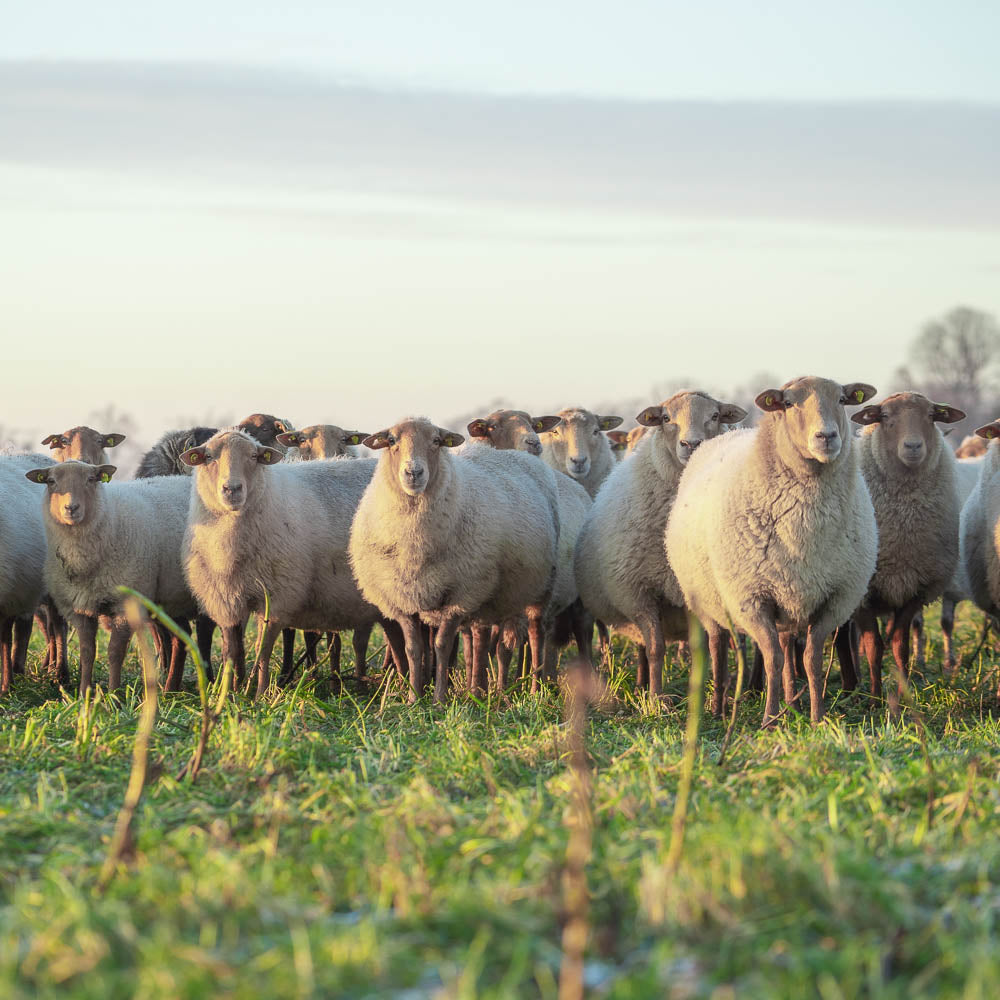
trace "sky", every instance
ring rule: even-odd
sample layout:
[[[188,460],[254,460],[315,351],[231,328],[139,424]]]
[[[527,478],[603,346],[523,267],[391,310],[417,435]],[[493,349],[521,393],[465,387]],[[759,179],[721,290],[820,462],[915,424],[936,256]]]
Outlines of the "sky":
[[[921,324],[960,303],[1000,314],[1000,63],[995,58],[1000,6],[968,3],[842,3],[826,11],[782,0],[763,9],[732,2],[487,4],[430,0],[419,4],[99,3],[89,8],[42,0],[6,12],[0,47],[0,319],[7,349],[4,431],[60,431],[111,405],[133,420],[137,445],[186,420],[235,419],[261,409],[305,425],[326,421],[372,432],[411,412],[445,421],[501,399],[535,412],[636,400],[681,381],[721,393],[766,371],[787,379],[806,372],[887,386]]]

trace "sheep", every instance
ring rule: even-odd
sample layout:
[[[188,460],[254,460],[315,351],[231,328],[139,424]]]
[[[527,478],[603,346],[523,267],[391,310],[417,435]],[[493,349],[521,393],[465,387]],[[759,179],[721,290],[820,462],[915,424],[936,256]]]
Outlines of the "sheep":
[[[724,686],[726,648],[721,635],[731,626],[747,632],[762,650],[767,679],[764,726],[773,725],[778,716],[779,686],[784,675],[786,700],[793,698],[791,650],[796,632],[806,630],[804,662],[809,684],[812,721],[819,721],[824,714],[822,652],[826,636],[850,617],[864,596],[876,566],[877,534],[873,505],[862,476],[844,408],[870,400],[876,390],[864,383],[841,384],[817,377],[802,377],[759,394],[754,402],[765,414],[757,428],[731,431],[699,446],[683,474],[665,532],[666,553],[688,606],[708,631],[716,685]]]
[[[592,502],[590,496],[580,484],[566,476],[553,475],[553,482],[558,490],[560,527],[557,559],[558,569],[551,604],[556,617],[554,641],[546,641],[545,661],[540,670],[550,679],[554,678],[559,646],[568,641],[568,632],[572,632],[581,655],[591,660],[592,621],[579,604],[573,564],[576,541]],[[543,449],[538,435],[558,425],[562,418],[552,415],[533,417],[524,411],[497,409],[487,416],[470,421],[467,428],[471,442],[488,445],[499,450],[519,450],[540,457]],[[503,690],[511,648],[502,645],[498,657],[500,668],[499,686]],[[540,671],[537,663],[532,677],[533,687],[537,689]]]
[[[365,439],[366,447],[383,451],[371,482],[358,507],[350,542],[351,564],[363,595],[403,628],[410,675],[409,699],[414,700],[422,690],[424,650],[420,623],[435,627],[435,702],[443,701],[447,692],[447,669],[456,632],[464,623],[501,624],[526,614],[534,664],[542,663],[545,618],[554,586],[559,529],[558,498],[551,473],[531,457],[518,451],[472,448],[459,459],[449,452],[464,442],[464,436],[438,427],[426,418],[408,418]]]
[[[33,618],[44,595],[43,572],[46,554],[46,541],[41,509],[36,492],[25,481],[25,473],[38,466],[50,467],[53,463],[48,457],[36,454],[0,456],[0,489],[4,498],[3,511],[0,517],[0,651],[0,695],[8,692],[14,671],[23,674]]]
[[[958,529],[960,506],[956,482],[955,459],[937,424],[955,422],[964,418],[964,412],[948,405],[936,403],[917,392],[900,392],[854,414],[851,419],[864,428],[858,442],[860,465],[876,511],[879,539],[877,568],[864,600],[854,615],[870,670],[872,694],[882,697],[881,665],[884,647],[877,616],[889,615],[886,636],[901,674],[905,677],[909,666],[911,620],[919,609],[943,594],[954,576],[958,561]]]
[[[357,453],[352,449],[368,436],[367,432],[345,430],[335,425],[317,424],[294,431],[279,433],[276,439],[278,443],[289,449],[302,460],[326,459],[340,457],[357,457]]]
[[[108,647],[109,689],[120,687],[122,665],[131,634],[118,586],[131,587],[162,606],[168,614],[189,617],[197,610],[181,570],[180,547],[185,527],[191,483],[187,477],[167,477],[112,483],[115,466],[70,461],[26,472],[29,481],[47,486],[43,517],[47,542],[44,578],[47,589],[60,613],[76,627],[80,648],[80,695],[92,685],[98,620],[112,631]]]
[[[378,610],[361,596],[348,567],[347,546],[354,511],[375,470],[375,460],[281,463],[282,455],[276,448],[259,444],[246,431],[222,430],[203,445],[188,449],[180,458],[196,470],[182,549],[183,571],[200,606],[222,629],[224,663],[231,659],[241,680],[244,669],[243,627],[250,614],[257,614],[263,626],[255,665],[258,697],[268,689],[270,656],[277,634],[284,628],[318,631],[354,629],[356,643],[367,642],[372,625],[381,620]]]
[[[1000,418],[977,429],[974,433],[987,442],[987,451],[981,461],[979,478],[961,510],[959,528],[960,564],[959,575],[976,605],[988,615],[996,617],[1000,614],[1000,550],[1000,474]]]
[[[613,456],[617,462],[622,461],[626,455],[628,447],[628,434],[620,430],[612,430],[605,432],[610,444]]]
[[[236,426],[241,430],[248,434],[260,444],[277,450],[283,455],[286,448],[276,441],[279,434],[295,431],[290,421],[276,417],[270,414],[254,413],[240,421]]]
[[[642,425],[638,425],[627,432],[626,457],[634,453],[639,444],[645,435],[649,432],[650,428]]]
[[[86,426],[77,426],[59,434],[50,434],[42,440],[41,444],[49,446],[53,453],[52,457],[58,462],[69,460],[77,460],[97,465],[106,464],[109,460],[105,449],[116,447],[125,440],[125,435],[120,433],[102,433]]]
[[[542,435],[542,457],[552,468],[569,476],[581,484],[593,498],[616,464],[611,449],[610,443],[603,432],[617,427],[623,420],[618,416],[601,416],[581,408],[569,408],[559,411],[560,423]]]
[[[169,475],[190,475],[192,470],[180,460],[180,455],[188,449],[204,443],[217,433],[217,428],[199,426],[181,430],[169,431],[162,435],[153,447],[143,455],[134,478],[146,478]]]
[[[975,434],[968,435],[964,438],[955,452],[956,459],[974,459],[981,458],[986,454],[987,446],[983,438]]]
[[[665,636],[675,640],[687,639],[687,621],[683,595],[667,560],[663,542],[667,518],[676,495],[681,475],[698,446],[722,433],[724,425],[739,422],[747,412],[734,403],[721,402],[701,391],[680,391],[659,405],[646,408],[636,419],[649,430],[630,459],[616,468],[604,483],[582,529],[576,551],[576,579],[583,603],[593,616],[638,642],[644,652],[651,695],[661,694]],[[717,682],[714,693],[713,712],[721,715],[723,690]],[[640,675],[640,685],[648,680]]]

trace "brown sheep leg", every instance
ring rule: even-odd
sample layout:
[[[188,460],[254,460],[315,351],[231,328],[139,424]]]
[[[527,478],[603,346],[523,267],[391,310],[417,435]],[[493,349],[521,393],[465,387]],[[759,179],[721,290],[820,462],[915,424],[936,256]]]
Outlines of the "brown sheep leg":
[[[187,647],[183,641],[170,634],[168,642],[164,643],[164,658],[166,658],[166,650],[169,649],[169,663],[167,667],[167,674],[164,687],[166,691],[176,692],[182,689],[183,669],[186,661]],[[184,631],[190,633],[190,623],[187,619],[176,618],[176,624]]]
[[[331,679],[341,677],[341,664],[342,642],[341,636],[339,632],[327,633],[330,661]]]
[[[955,672],[956,664],[953,647],[953,636],[956,602],[945,596],[942,600],[941,619],[944,653],[944,671],[949,674]]]
[[[108,691],[116,691],[121,685],[122,668],[125,657],[132,633],[130,626],[126,624],[113,624],[111,630],[107,653],[109,676]],[[169,644],[163,644],[164,656],[169,648]]]
[[[849,620],[838,627],[834,639],[834,643],[842,677],[842,688],[844,692],[856,690],[858,684],[858,679],[854,627],[853,622]]]
[[[12,640],[13,618],[8,617],[0,620],[0,694],[5,694],[9,691],[12,681]]]
[[[361,682],[367,674],[367,653],[373,626],[371,624],[360,626],[352,631],[352,646],[355,658],[355,677],[357,681]],[[335,634],[339,644],[340,639],[339,634]],[[339,655],[338,657],[338,668],[339,666]]]
[[[723,717],[725,710],[726,687],[728,675],[729,632],[720,628],[708,630],[708,645],[712,670],[713,690],[711,708],[712,714],[717,717]]]
[[[925,651],[925,643],[924,620],[922,606],[913,617],[911,622],[912,638],[912,653],[916,666],[917,670],[923,672],[926,664]]]
[[[887,627],[887,637],[890,642],[894,658],[903,678],[907,678],[909,674],[910,644],[910,631],[912,620],[922,607],[919,599],[915,599],[896,611],[891,617]]]
[[[403,631],[397,622],[383,619],[381,623],[386,643],[386,655],[394,665],[398,675],[404,680],[407,676],[407,654]],[[383,666],[383,671],[390,669],[390,663]]]
[[[233,626],[221,626],[222,648],[222,661],[224,666],[227,662],[232,662],[235,679],[233,687],[241,687],[245,680],[245,625],[241,623]]]
[[[472,647],[471,668],[469,688],[470,693],[477,697],[482,697],[486,693],[488,678],[488,673],[487,669],[490,632],[488,628],[477,627],[471,630],[471,641]]]
[[[872,697],[881,699],[883,694],[882,687],[882,658],[884,651],[884,646],[877,617],[869,608],[859,608],[854,617],[860,633],[860,642],[869,664]]]
[[[197,643],[208,681],[214,681],[214,673],[211,662],[212,644],[213,634],[216,626],[214,621],[205,614],[199,614],[196,619]]]
[[[33,620],[31,616],[16,618],[14,621],[12,663],[14,674],[24,674],[29,643],[33,626]]]
[[[532,663],[532,692],[537,693],[540,687],[544,656],[544,649],[545,631],[540,611],[528,611],[528,637],[531,651]]]
[[[473,690],[474,678],[475,638],[472,629],[466,628],[461,630],[462,651],[465,673],[466,687],[469,691]]]
[[[290,681],[294,674],[295,668],[295,660],[294,651],[296,630],[284,627],[281,631],[282,641],[282,667],[278,679],[279,686],[284,686]]]
[[[764,658],[759,646],[753,642],[753,654],[752,665],[747,686],[747,690],[761,692],[765,691],[765,679]]]
[[[748,631],[761,650],[767,682],[766,700],[762,726],[766,728],[774,725],[779,714],[780,697],[784,660],[781,643],[774,622],[762,615]]]
[[[265,624],[263,633],[260,638],[256,665],[257,685],[255,700],[260,698],[267,691],[270,681],[270,661],[273,649],[279,634],[284,635],[285,629],[278,623],[271,621]],[[294,630],[286,630],[291,632],[294,640]]]
[[[304,648],[304,662],[306,667],[312,667],[316,665],[317,661],[317,651],[321,637],[321,633],[310,631],[303,631]]]
[[[447,620],[437,628],[434,644],[435,648],[435,678],[434,699],[435,703],[443,703],[447,697],[449,669],[452,655],[455,645],[455,639],[458,628],[458,619]]]
[[[780,635],[780,641],[783,658],[783,671],[782,675],[784,700],[789,705],[794,704],[795,692],[795,670],[796,648],[796,637],[794,633],[787,632]]]
[[[578,598],[570,608],[570,619],[573,633],[579,654],[592,668],[593,664],[593,642],[594,620]]]
[[[636,691],[647,691],[649,684],[649,663],[646,645],[640,642],[637,646],[637,658]]]
[[[816,724],[821,721],[825,713],[825,706],[823,698],[823,648],[827,632],[825,628],[815,628],[810,625],[807,634],[804,656],[804,665],[808,680],[810,695],[810,715],[812,723]]]
[[[80,663],[79,694],[82,698],[87,689],[93,686],[93,669],[96,653],[96,636],[98,624],[96,618],[84,615],[73,615],[73,624],[77,632],[78,638]]]
[[[509,669],[513,657],[515,645],[508,646],[501,636],[497,645],[497,667],[498,671],[496,689],[498,694],[502,694],[506,689],[510,678]]]

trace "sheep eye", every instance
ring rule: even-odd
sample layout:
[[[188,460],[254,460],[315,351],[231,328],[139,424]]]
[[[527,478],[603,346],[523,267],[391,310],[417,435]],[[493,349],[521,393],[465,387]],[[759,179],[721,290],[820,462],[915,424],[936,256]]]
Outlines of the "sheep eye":
[[[720,418],[720,414],[717,412],[712,415],[711,419],[714,421],[718,421]]]
[[[598,436],[600,434],[600,430],[599,428],[595,428],[593,432],[594,436]]]
[[[783,407],[786,409],[792,408],[793,404],[791,401],[786,400],[784,401],[783,402]]]

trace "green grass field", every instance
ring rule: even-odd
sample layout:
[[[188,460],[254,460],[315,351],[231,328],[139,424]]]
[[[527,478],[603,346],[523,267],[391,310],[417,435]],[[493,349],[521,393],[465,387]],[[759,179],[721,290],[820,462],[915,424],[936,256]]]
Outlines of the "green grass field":
[[[103,892],[97,885],[130,772],[142,687],[134,646],[125,670],[130,686],[118,702],[100,696],[88,707],[28,672],[0,704],[0,997],[33,997],[555,997],[559,976],[572,779],[561,697],[516,694],[503,706],[459,699],[443,710],[355,692],[336,697],[312,679],[256,705],[240,695],[224,706],[195,782],[179,776],[199,741],[200,703],[196,688],[161,697],[150,749],[152,770],[134,820],[134,843]],[[658,712],[632,694],[633,650],[616,645],[610,686],[616,698],[587,722],[584,736],[593,770],[592,849],[585,868],[590,897],[585,978],[594,997],[996,997],[1000,989],[1000,751],[995,656],[989,646],[953,681],[943,678],[933,610],[926,670],[915,686],[927,738],[907,711],[898,725],[860,696],[841,698],[834,666],[827,722],[814,730],[798,715],[786,716],[776,731],[760,732],[761,699],[751,694],[740,707],[735,738],[723,767],[716,764],[725,726],[704,718],[684,846],[676,873],[666,865],[686,721],[687,669],[675,661],[665,679],[675,707]],[[980,617],[964,605],[957,633],[966,656],[977,646]]]

